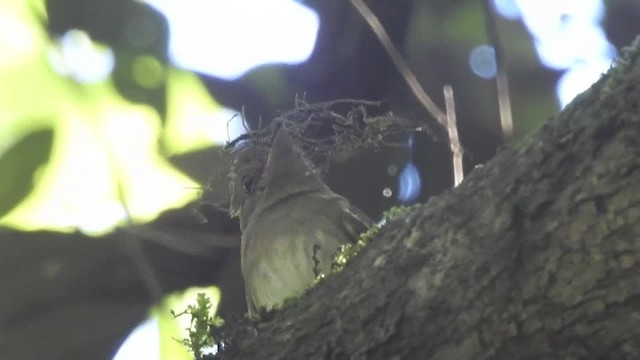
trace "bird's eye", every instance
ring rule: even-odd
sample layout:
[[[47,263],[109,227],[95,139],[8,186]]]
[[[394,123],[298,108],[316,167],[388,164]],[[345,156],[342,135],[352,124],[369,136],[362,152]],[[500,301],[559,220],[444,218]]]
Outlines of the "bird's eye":
[[[253,189],[253,184],[254,182],[252,177],[246,175],[241,178],[241,182],[242,186],[245,191],[245,192],[250,193]]]

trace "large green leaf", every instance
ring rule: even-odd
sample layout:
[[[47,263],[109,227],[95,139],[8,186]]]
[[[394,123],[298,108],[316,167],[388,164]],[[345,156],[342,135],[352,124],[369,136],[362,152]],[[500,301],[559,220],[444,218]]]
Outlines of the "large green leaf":
[[[51,152],[53,140],[53,131],[49,129],[32,132],[25,136],[4,152],[0,154],[0,217],[6,214],[24,199],[31,191],[34,187],[34,175],[41,166],[48,162]]]

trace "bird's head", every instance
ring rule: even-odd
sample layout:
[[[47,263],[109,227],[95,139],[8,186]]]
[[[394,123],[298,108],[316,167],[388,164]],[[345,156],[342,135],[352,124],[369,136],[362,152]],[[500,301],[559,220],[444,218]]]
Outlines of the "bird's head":
[[[291,137],[283,127],[279,127],[268,148],[258,146],[254,144],[249,144],[238,150],[233,165],[231,173],[231,194],[230,215],[240,217],[241,229],[245,226],[249,218],[261,202],[273,202],[295,193],[306,191],[322,190],[326,187],[319,176],[307,162],[299,152]]]

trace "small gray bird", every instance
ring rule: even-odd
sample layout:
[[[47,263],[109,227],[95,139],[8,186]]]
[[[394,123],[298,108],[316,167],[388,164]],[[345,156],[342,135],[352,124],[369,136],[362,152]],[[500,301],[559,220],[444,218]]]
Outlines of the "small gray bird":
[[[342,244],[352,242],[373,223],[369,218],[351,205],[348,200],[331,191],[299,153],[287,131],[282,126],[277,132],[268,150],[255,147],[247,147],[239,151],[234,162],[231,185],[231,214],[239,217],[242,234],[241,251],[241,266],[245,284],[246,298],[250,317],[256,318],[263,307],[267,310],[280,306],[286,298],[299,295],[314,282],[319,271],[325,274],[330,273],[333,256]]]

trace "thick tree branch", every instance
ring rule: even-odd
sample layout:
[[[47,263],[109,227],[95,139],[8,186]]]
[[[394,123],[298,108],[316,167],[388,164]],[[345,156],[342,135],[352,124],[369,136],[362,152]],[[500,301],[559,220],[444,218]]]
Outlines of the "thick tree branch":
[[[390,223],[362,254],[337,275],[320,284],[264,322],[239,324],[223,358],[241,359],[543,359],[596,358],[623,359],[640,358],[640,40],[636,42],[614,68],[534,135],[503,151],[483,167],[476,170],[456,188],[415,208],[407,217]]]

